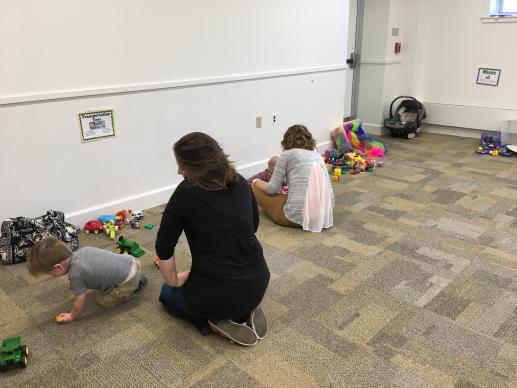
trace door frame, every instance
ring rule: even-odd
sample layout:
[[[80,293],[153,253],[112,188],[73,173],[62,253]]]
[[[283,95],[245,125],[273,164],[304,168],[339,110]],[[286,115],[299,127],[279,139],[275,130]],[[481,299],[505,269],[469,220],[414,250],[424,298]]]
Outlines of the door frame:
[[[357,59],[356,67],[355,67],[353,75],[352,105],[351,110],[351,114],[354,119],[357,118],[358,101],[359,93],[360,70],[361,66],[361,54],[362,44],[363,28],[364,6],[364,0],[357,0],[356,32],[355,35],[355,51]]]
[[[363,29],[364,7],[364,0],[350,0],[353,1],[357,1],[356,14],[356,22],[355,35],[354,52],[356,56],[356,60],[355,67],[353,70],[353,75],[350,113],[350,117],[344,117],[344,121],[357,118],[358,105],[359,89],[361,56]],[[351,53],[352,52],[347,52],[347,59]]]

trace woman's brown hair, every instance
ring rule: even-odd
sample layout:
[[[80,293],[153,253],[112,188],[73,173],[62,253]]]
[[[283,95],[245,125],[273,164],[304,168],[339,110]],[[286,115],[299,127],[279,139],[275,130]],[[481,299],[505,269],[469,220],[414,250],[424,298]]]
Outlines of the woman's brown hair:
[[[314,150],[316,146],[316,143],[311,134],[305,126],[301,125],[294,125],[289,127],[285,133],[281,144],[284,150],[288,150],[290,149],[297,148],[309,150]]]
[[[184,169],[186,173],[186,178],[191,184],[207,189],[214,190],[232,186],[238,182],[238,176],[234,166],[215,139],[205,133],[199,132],[193,132],[184,136],[175,143],[173,148],[176,159],[180,168]]]

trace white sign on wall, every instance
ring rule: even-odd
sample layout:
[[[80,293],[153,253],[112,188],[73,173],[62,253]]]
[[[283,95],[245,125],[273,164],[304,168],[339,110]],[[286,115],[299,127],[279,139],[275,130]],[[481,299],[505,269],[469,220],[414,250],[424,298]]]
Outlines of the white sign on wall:
[[[501,70],[499,69],[483,68],[479,68],[478,72],[477,83],[476,81],[477,84],[493,86],[498,86]]]
[[[104,109],[102,110],[97,110],[80,113],[78,114],[80,125],[82,142],[87,142],[115,136],[114,119],[114,114],[113,109]]]

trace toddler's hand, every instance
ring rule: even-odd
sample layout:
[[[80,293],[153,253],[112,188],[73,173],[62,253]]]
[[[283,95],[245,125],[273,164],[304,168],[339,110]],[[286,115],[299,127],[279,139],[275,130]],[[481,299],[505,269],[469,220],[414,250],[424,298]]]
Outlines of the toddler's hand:
[[[71,314],[69,313],[60,313],[62,314],[58,314],[55,318],[56,322],[57,322],[61,324],[68,323],[74,320]]]

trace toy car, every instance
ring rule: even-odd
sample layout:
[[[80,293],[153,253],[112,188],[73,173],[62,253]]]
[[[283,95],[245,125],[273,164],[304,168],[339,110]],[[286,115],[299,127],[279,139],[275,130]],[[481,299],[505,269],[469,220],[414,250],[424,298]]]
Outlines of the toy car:
[[[132,214],[133,216],[133,220],[139,221],[140,220],[144,218],[143,212],[139,210],[134,210]]]
[[[124,253],[129,254],[137,258],[142,256],[146,253],[145,252],[135,241],[128,239],[126,239],[122,236],[120,236],[118,241],[117,242],[117,247],[115,250],[116,253],[120,254]]]
[[[116,217],[112,215],[102,215],[98,217],[97,220],[103,223],[105,223],[110,222],[110,221],[114,223],[116,221]]]
[[[0,349],[0,371],[3,372],[7,371],[10,367],[26,367],[28,362],[29,350],[27,346],[21,344],[21,336],[14,337],[8,338],[4,340]]]
[[[103,224],[100,222],[96,220],[90,220],[92,221],[88,221],[84,226],[84,229],[85,233],[91,233],[89,232],[97,233],[103,230]]]

